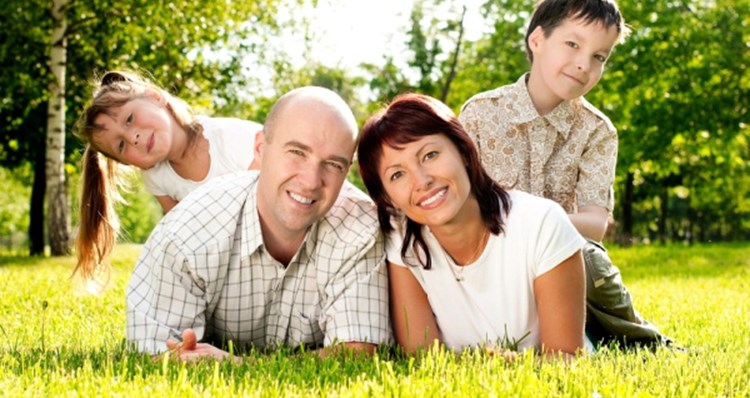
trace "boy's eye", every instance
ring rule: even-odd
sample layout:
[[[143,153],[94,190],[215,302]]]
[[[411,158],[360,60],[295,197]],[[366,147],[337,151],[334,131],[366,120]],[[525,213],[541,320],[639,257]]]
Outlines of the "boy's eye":
[[[126,119],[126,125],[130,125],[132,122],[133,118],[133,114],[131,112],[131,115],[130,113]]]
[[[577,43],[572,41],[565,41],[566,45],[572,48],[577,49],[579,47]]]
[[[608,58],[602,55],[598,55],[598,54],[593,57],[598,61],[602,63],[606,62],[607,59]]]

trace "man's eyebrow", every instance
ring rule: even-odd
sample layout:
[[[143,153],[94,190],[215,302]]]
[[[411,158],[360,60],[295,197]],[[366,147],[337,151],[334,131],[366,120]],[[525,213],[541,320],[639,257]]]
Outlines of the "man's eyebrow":
[[[311,153],[312,149],[310,146],[295,140],[292,140],[285,143],[283,147],[292,147],[297,148],[305,152]],[[327,160],[338,162],[344,165],[349,165],[350,161],[345,157],[335,155],[328,158]]]

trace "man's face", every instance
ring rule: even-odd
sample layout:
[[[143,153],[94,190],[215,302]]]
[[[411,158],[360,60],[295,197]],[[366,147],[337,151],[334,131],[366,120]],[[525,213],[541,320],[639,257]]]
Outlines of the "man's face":
[[[261,132],[256,145],[256,156],[260,158],[261,170],[258,191],[258,210],[265,228],[270,228],[273,236],[295,238],[303,236],[311,225],[322,218],[334,204],[350,167],[355,145],[353,126],[347,124],[338,112],[329,106],[316,101],[303,99],[289,104],[282,110],[272,128],[270,142]]]

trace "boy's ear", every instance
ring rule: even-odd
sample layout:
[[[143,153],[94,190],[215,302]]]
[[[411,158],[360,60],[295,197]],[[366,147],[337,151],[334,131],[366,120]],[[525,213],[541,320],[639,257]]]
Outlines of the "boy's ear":
[[[532,52],[536,52],[539,48],[542,42],[545,38],[544,31],[541,26],[537,26],[532,32],[529,36],[528,41],[528,45]]]

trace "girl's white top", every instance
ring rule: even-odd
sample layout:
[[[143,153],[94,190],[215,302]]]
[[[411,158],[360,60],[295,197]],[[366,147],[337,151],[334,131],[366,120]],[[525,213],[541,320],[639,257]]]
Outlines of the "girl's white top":
[[[467,347],[518,340],[528,333],[518,346],[520,350],[540,346],[539,323],[533,287],[534,280],[553,268],[583,247],[585,241],[576,230],[563,210],[557,203],[519,191],[509,190],[512,203],[511,211],[505,221],[504,232],[498,236],[491,235],[483,252],[475,262],[464,267],[460,273],[450,257],[445,253],[428,227],[423,227],[422,232],[431,254],[432,268],[426,271],[416,259],[412,247],[407,252],[405,261],[400,255],[405,229],[405,220],[395,225],[396,229],[387,239],[387,257],[389,262],[409,268],[427,294],[443,343],[457,351]],[[464,278],[460,283],[456,279],[457,274]]]
[[[254,141],[256,132],[262,130],[263,126],[255,122],[232,118],[197,117],[204,129],[203,133],[209,143],[210,165],[209,172],[203,180],[197,181],[186,179],[177,174],[168,161],[164,161],[147,170],[141,172],[146,189],[155,196],[168,196],[176,200],[180,201],[196,188],[212,178],[229,173],[248,169],[254,158]]]

